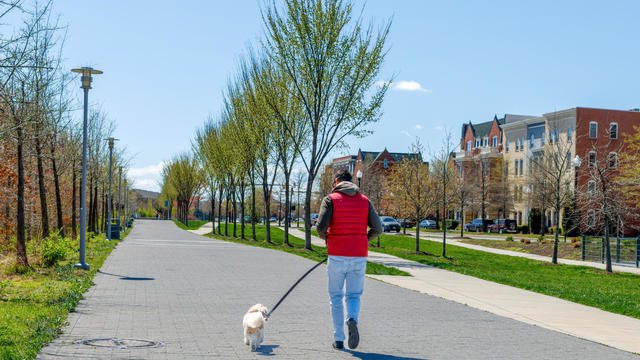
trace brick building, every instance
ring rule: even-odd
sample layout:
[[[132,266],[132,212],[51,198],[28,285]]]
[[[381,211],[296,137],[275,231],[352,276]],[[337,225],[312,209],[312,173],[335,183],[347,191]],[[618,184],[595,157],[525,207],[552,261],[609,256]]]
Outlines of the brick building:
[[[400,162],[404,159],[409,158],[416,157],[422,160],[422,154],[416,153],[391,153],[385,148],[383,151],[377,152],[358,150],[358,154],[345,156],[333,159],[332,163],[334,175],[341,171],[347,170],[354,176],[354,182],[357,182],[357,176],[359,170],[361,172],[363,177],[371,171],[382,171],[385,175],[393,165]]]
[[[454,154],[454,162],[458,167],[460,174],[478,175],[467,169],[480,161],[490,167],[501,161],[508,174],[508,181],[513,199],[512,206],[504,212],[494,211],[487,214],[487,218],[494,219],[500,216],[516,220],[519,225],[527,224],[532,206],[527,185],[531,167],[531,159],[541,154],[544,148],[555,141],[568,142],[571,158],[577,155],[584,160],[579,168],[575,169],[572,163],[567,169],[577,180],[579,189],[585,187],[589,180],[586,169],[591,161],[606,161],[617,162],[618,151],[624,151],[624,136],[633,132],[635,126],[640,125],[640,110],[634,109],[628,111],[577,107],[536,116],[506,114],[503,118],[477,124],[468,123],[462,126],[460,150]],[[545,210],[545,225],[551,226],[557,216],[562,218],[562,214],[557,214],[550,210]],[[468,222],[472,217],[479,216],[477,210],[471,210],[469,214],[458,214],[459,218]],[[604,159],[598,159],[593,147],[598,146],[599,157]]]

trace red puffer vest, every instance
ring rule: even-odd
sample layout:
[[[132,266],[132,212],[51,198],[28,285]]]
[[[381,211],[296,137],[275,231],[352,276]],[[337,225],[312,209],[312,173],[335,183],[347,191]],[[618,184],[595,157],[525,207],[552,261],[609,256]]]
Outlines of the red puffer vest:
[[[332,200],[332,217],[329,225],[327,243],[328,255],[356,257],[367,257],[368,253],[368,244],[367,233],[369,202],[367,197],[359,193],[354,196],[349,196],[339,192],[335,192],[328,195]]]

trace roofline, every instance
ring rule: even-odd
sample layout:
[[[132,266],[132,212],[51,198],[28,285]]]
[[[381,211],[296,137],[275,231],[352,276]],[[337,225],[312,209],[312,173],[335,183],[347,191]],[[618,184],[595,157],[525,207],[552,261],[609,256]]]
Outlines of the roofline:
[[[544,121],[545,117],[539,116],[541,117],[534,117],[528,118],[514,122],[501,125],[502,130],[506,130],[523,126],[542,121]]]

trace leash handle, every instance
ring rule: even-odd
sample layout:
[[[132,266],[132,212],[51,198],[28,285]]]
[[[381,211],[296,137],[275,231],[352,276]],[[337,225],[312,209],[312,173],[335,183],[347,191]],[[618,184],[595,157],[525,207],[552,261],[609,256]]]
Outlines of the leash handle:
[[[328,257],[323,260],[315,265],[310,269],[300,278],[296,281],[293,285],[282,297],[271,310],[266,316],[268,319],[271,315],[275,310],[289,294],[305,277],[319,266],[324,263],[328,260]]]

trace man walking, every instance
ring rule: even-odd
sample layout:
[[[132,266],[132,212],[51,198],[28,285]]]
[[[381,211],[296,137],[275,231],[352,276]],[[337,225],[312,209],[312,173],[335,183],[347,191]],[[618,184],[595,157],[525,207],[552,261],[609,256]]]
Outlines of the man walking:
[[[345,321],[348,328],[349,337],[348,342],[349,348],[354,349],[359,345],[359,335],[357,326],[360,307],[360,297],[363,293],[364,279],[368,249],[368,241],[374,238],[382,232],[382,224],[373,206],[366,196],[360,194],[358,187],[351,182],[352,176],[347,170],[338,174],[335,179],[335,185],[331,193],[323,199],[317,222],[317,231],[320,237],[327,241],[328,258],[328,286],[334,330],[334,339],[333,348],[343,350],[345,337],[344,328]],[[346,299],[347,314],[345,318],[342,299]]]

